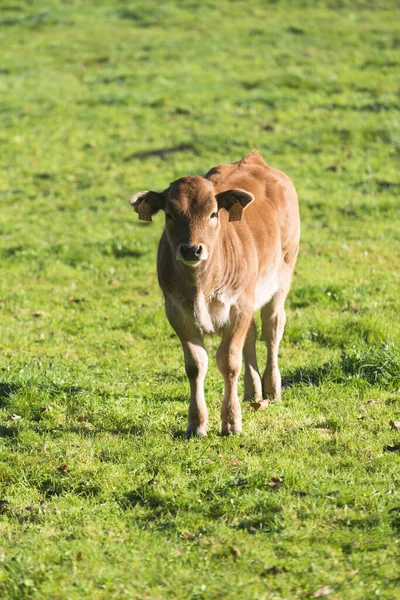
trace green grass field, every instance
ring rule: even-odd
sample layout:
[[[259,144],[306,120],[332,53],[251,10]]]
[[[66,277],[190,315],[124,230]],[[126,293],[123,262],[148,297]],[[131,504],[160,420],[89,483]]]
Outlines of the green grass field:
[[[400,434],[389,423],[400,420],[400,329],[399,318],[400,250],[400,56],[399,3],[392,0],[261,1],[195,0],[163,2],[3,0],[0,4],[0,450],[0,597],[6,599],[276,599],[327,597],[337,600],[400,599]],[[209,338],[210,364],[206,390],[211,420],[207,439],[185,441],[188,390],[180,344],[167,323],[155,271],[156,246],[164,224],[160,214],[151,225],[140,223],[128,204],[132,194],[143,189],[162,190],[179,175],[204,174],[211,166],[239,159],[257,146],[269,164],[286,172],[297,185],[302,215],[302,245],[287,308],[288,322],[280,353],[281,373],[287,385],[281,400],[262,413],[243,406],[243,435],[220,438],[220,408],[223,384],[213,358],[219,340]],[[259,342],[260,363],[266,358],[263,342]]]

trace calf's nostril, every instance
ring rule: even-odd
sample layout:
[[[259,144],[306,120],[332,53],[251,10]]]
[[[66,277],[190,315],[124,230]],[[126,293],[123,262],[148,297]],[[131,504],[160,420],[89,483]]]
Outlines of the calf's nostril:
[[[200,257],[202,253],[202,246],[197,246],[195,250],[195,255],[198,257]]]

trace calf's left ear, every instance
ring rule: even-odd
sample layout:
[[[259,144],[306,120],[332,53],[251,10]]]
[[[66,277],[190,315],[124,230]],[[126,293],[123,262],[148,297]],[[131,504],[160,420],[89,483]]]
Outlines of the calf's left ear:
[[[133,207],[136,213],[138,213],[139,220],[152,221],[152,215],[165,207],[165,191],[161,193],[150,191],[144,191],[136,194],[131,198],[130,203]]]
[[[229,221],[241,221],[243,211],[254,201],[254,194],[240,188],[235,188],[220,193],[215,196],[218,203],[219,208],[224,208],[229,211]]]

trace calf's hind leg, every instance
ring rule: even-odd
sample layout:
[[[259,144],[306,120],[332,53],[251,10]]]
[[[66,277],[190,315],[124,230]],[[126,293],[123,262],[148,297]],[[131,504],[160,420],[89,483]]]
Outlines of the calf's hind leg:
[[[278,355],[279,345],[283,335],[286,319],[284,304],[288,291],[280,289],[266,305],[261,309],[262,328],[263,336],[267,345],[267,359],[262,381],[263,398],[279,398],[281,394],[281,378],[278,363]]]
[[[256,353],[256,348],[257,330],[255,322],[253,320],[247,333],[247,335],[243,350],[243,354],[245,370],[244,377],[244,401],[251,400],[259,401],[262,400],[262,388],[261,379],[258,367]]]

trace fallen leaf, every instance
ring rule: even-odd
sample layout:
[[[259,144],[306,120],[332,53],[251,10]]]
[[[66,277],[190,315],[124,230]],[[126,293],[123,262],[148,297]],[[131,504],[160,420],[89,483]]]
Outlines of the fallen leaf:
[[[85,299],[83,298],[79,298],[72,296],[69,297],[69,302],[74,303],[80,303],[85,301]]]
[[[8,417],[9,420],[18,420],[22,418],[23,417],[17,414],[10,414]]]
[[[340,491],[334,490],[332,491],[331,491],[326,494],[326,498],[331,499],[333,499],[338,496],[339,492]]]
[[[81,561],[83,557],[83,556],[82,552],[78,552],[76,556],[76,560],[79,561]]]
[[[115,279],[111,280],[110,284],[113,285],[118,285],[119,283],[119,281]]]
[[[257,529],[253,526],[251,526],[247,528],[248,533],[249,533],[253,535],[257,533]]]
[[[184,539],[188,540],[192,540],[196,539],[196,535],[193,533],[188,531],[184,531],[181,533],[181,537]]]
[[[315,428],[315,431],[320,431],[318,432],[325,433],[334,434],[335,432],[335,431],[329,428]]]
[[[0,514],[5,512],[8,508],[9,506],[9,502],[6,500],[0,500]]]
[[[391,420],[390,423],[392,429],[399,430],[400,432],[400,421],[397,421]]]
[[[61,464],[58,468],[59,471],[63,473],[65,473],[67,470],[67,465],[65,464]]]
[[[266,400],[258,401],[257,401],[249,403],[249,405],[254,411],[265,410],[269,407],[269,400],[265,399]]]
[[[323,586],[313,593],[313,597],[317,598],[319,597],[326,596],[332,593],[332,591],[330,587],[326,585]]]
[[[278,487],[283,483],[283,479],[282,479],[279,477],[272,477],[270,482],[267,482],[266,485],[272,488],[274,488]]]
[[[231,545],[229,549],[234,558],[240,558],[242,554],[240,550],[236,547]]]
[[[379,401],[373,400],[371,400],[359,406],[359,410],[360,410],[364,413],[366,413],[366,409],[367,407],[380,404]]]

